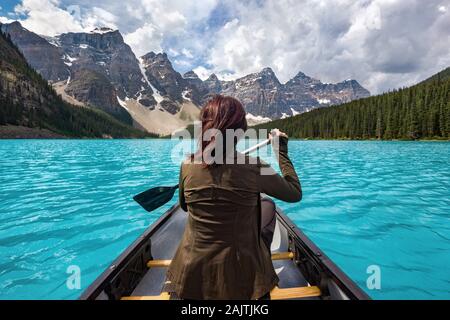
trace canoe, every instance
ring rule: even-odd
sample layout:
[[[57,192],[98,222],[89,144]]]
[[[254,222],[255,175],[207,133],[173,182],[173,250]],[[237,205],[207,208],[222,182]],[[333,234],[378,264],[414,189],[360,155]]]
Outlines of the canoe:
[[[182,236],[187,218],[187,214],[178,205],[174,205],[156,221],[107,268],[79,297],[83,300],[170,300],[170,295],[166,292],[162,292],[165,280],[165,274]],[[277,286],[271,292],[271,300],[298,299],[353,300],[369,300],[369,296],[362,290],[307,237],[277,206],[277,218],[274,236],[271,248],[273,264],[280,280]]]

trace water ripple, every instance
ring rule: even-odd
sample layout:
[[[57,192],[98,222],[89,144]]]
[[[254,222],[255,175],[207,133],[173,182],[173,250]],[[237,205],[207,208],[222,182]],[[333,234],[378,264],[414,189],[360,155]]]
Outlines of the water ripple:
[[[67,267],[75,264],[82,269],[82,289],[86,288],[108,265],[125,248],[174,203],[176,199],[150,215],[132,201],[132,196],[152,186],[176,184],[178,176],[178,165],[170,162],[172,142],[167,140],[118,140],[112,141],[92,140],[2,140],[0,144],[0,293],[1,299],[72,299],[78,297],[82,290],[70,290],[66,287]],[[301,178],[305,196],[300,204],[278,203],[302,230],[309,236],[347,273],[365,290],[366,270],[369,265],[380,265],[382,272],[382,290],[367,291],[372,297],[381,299],[400,298],[450,298],[450,274],[448,266],[450,259],[450,169],[449,165],[450,143],[292,141],[290,145],[290,154]],[[275,159],[268,157],[267,161],[273,163]]]

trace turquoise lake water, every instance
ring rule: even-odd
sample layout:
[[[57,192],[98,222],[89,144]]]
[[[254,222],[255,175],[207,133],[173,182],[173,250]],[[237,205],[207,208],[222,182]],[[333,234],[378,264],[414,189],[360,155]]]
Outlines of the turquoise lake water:
[[[175,142],[164,140],[4,140],[0,142],[0,299],[74,299],[134,240],[160,215],[175,202],[170,203],[150,215],[132,201],[132,196],[152,186],[176,184],[178,176],[178,164],[169,160]],[[450,142],[362,142],[340,141],[290,141],[289,146],[291,156],[302,182],[304,197],[300,204],[278,203],[285,212],[321,249],[374,299],[450,299]],[[369,290],[366,286],[367,268],[372,265],[379,266],[381,271],[381,290]],[[81,271],[81,289],[69,290],[66,285],[67,268],[72,265],[79,266]]]

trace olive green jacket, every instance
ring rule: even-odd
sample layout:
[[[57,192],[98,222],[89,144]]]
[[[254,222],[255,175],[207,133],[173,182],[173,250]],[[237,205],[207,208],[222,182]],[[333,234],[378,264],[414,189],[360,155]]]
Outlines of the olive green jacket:
[[[179,200],[181,207],[189,214],[184,234],[167,273],[170,286],[179,297],[186,299],[257,299],[271,290],[279,281],[273,267],[270,254],[261,237],[261,218],[260,197],[261,193],[289,202],[299,201],[302,195],[300,183],[292,164],[287,155],[287,139],[280,139],[279,162],[283,177],[278,175],[270,166],[256,158],[251,158],[238,153],[234,154],[235,160],[246,161],[245,164],[225,164],[207,168],[200,164],[184,162],[181,167],[179,187],[180,187]]]

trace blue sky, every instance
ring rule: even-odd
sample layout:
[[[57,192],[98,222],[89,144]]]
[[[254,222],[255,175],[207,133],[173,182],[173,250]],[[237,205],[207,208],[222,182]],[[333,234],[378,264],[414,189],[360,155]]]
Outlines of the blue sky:
[[[4,12],[8,12],[13,11],[14,6],[20,1],[12,0],[3,0],[2,2],[1,0],[1,5],[3,13]]]
[[[18,19],[28,30],[45,35],[55,35],[70,31],[77,32],[88,31],[99,26],[107,26],[120,31],[138,57],[150,51],[167,52],[176,70],[184,72],[194,69],[203,79],[213,72],[223,79],[231,79],[259,71],[265,67],[271,67],[282,82],[286,82],[300,71],[326,82],[336,82],[351,78],[356,79],[373,93],[379,93],[390,89],[413,84],[450,65],[450,0],[444,0],[226,0],[200,0],[194,1],[180,0],[1,0],[0,21],[7,22]]]

